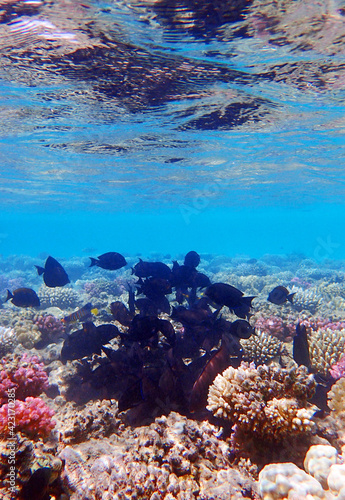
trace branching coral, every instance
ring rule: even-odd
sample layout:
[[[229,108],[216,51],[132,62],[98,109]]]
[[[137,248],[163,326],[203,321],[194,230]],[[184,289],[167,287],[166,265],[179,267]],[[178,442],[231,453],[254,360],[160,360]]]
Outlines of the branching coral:
[[[27,397],[24,401],[16,400],[13,409],[9,403],[0,407],[0,431],[3,433],[8,433],[8,429],[14,422],[14,428],[18,431],[22,432],[30,437],[40,436],[41,437],[47,437],[56,424],[52,419],[54,413],[41,398]],[[11,421],[11,415],[13,415],[14,420]]]
[[[39,362],[38,356],[28,356],[26,353],[21,357],[17,355],[3,358],[0,363],[0,403],[6,402],[7,398],[6,390],[11,389],[15,390],[16,399],[24,400],[28,396],[39,396],[48,386],[48,377],[43,364]]]
[[[287,370],[275,365],[255,367],[254,363],[242,363],[238,369],[230,367],[221,374],[217,376],[209,391],[207,408],[216,416],[228,420],[236,424],[235,431],[237,432],[254,434],[258,439],[279,440],[287,436],[312,430],[314,425],[311,419],[315,411],[315,407],[308,407],[307,399],[311,397],[315,389],[315,382],[313,376],[309,375],[305,367],[294,365]]]
[[[244,349],[244,358],[249,361],[253,361],[257,364],[261,364],[265,363],[270,360],[281,354],[283,346],[282,342],[277,338],[269,334],[262,332],[259,330],[255,336],[251,336],[249,339],[243,340],[241,338],[241,344]]]

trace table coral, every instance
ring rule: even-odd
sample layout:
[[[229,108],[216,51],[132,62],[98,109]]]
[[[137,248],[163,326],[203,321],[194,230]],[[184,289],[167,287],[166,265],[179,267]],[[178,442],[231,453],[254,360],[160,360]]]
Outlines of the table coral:
[[[281,440],[287,436],[310,431],[314,425],[311,419],[316,409],[307,404],[307,399],[311,397],[315,389],[315,381],[312,375],[308,374],[306,367],[293,365],[290,369],[284,369],[276,365],[254,367],[254,363],[246,363],[242,362],[239,368],[230,367],[221,374],[217,376],[209,390],[207,409],[211,411],[214,415],[236,424],[235,431],[254,435],[258,438],[270,441]]]

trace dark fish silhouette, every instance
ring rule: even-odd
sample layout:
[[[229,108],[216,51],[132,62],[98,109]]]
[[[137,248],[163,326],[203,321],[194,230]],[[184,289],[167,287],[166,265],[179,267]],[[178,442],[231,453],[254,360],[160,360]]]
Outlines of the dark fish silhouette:
[[[170,305],[169,301],[164,295],[153,300],[146,298],[140,298],[135,301],[135,305],[139,310],[141,315],[144,316],[157,315],[163,313],[170,314]]]
[[[200,257],[198,253],[194,251],[191,251],[187,253],[184,259],[184,264],[185,266],[189,266],[195,268],[199,265],[200,261]]]
[[[170,318],[181,323],[185,326],[201,325],[212,321],[213,317],[213,314],[209,308],[200,308],[194,307],[191,309],[187,309],[183,306],[179,306],[175,308],[174,307]]]
[[[20,500],[45,500],[51,497],[47,493],[48,487],[52,479],[54,479],[54,473],[52,469],[47,467],[42,467],[34,471],[29,480],[24,484],[20,496]]]
[[[166,279],[170,279],[171,272],[170,268],[165,264],[161,262],[146,262],[139,258],[139,263],[136,264],[132,270],[132,274],[134,274],[138,277],[142,278],[153,277]]]
[[[20,288],[13,291],[12,293],[7,289],[7,297],[5,301],[11,300],[12,304],[18,307],[36,307],[40,306],[40,300],[35,291],[29,288]]]
[[[277,286],[270,292],[267,300],[277,305],[280,305],[286,302],[287,300],[292,303],[293,301],[293,297],[295,293],[289,293],[288,289],[282,286]]]
[[[60,287],[65,285],[70,282],[70,281],[66,272],[59,262],[55,259],[53,257],[49,256],[46,261],[44,268],[39,266],[35,266],[37,270],[39,275],[43,275],[43,279],[46,286],[51,287]]]
[[[251,337],[251,335],[255,334],[255,328],[250,325],[249,322],[243,319],[239,319],[230,324],[229,333],[230,333],[236,337],[244,339],[247,339]]]
[[[61,352],[61,360],[64,364],[68,360],[74,360],[95,354],[100,354],[103,345],[107,344],[112,339],[120,334],[120,333],[116,326],[111,324],[103,324],[96,327],[91,321],[87,323],[83,323],[83,329],[72,332],[65,340]]]
[[[168,279],[163,278],[153,277],[149,277],[144,280],[140,278],[136,285],[138,288],[138,293],[146,295],[149,299],[154,300],[168,294],[172,293],[172,288],[170,283]]]
[[[130,313],[125,305],[120,301],[115,301],[110,304],[110,309],[114,319],[124,326],[130,326],[131,322],[133,318],[133,314]]]
[[[210,300],[217,304],[221,306],[226,306],[232,311],[240,318],[244,318],[248,316],[250,311],[252,299],[256,297],[252,297],[254,296],[243,297],[243,292],[232,286],[228,284],[222,283],[216,283],[211,285],[206,289],[205,294]]]
[[[298,365],[304,365],[310,369],[311,365],[308,340],[306,327],[298,323],[296,327],[296,334],[293,340],[293,358]]]
[[[91,261],[90,267],[97,266],[103,269],[110,270],[116,270],[124,267],[127,263],[124,257],[120,254],[116,252],[107,252],[95,258],[90,257]]]
[[[194,287],[194,281],[195,277],[198,273],[195,268],[190,266],[184,265],[178,265],[177,261],[173,261],[173,268],[172,268],[170,281],[173,286],[178,288],[185,287]]]
[[[170,321],[160,319],[155,316],[144,316],[136,315],[133,319],[128,331],[128,339],[133,341],[144,342],[150,341],[154,343],[154,344],[158,342],[158,332],[161,332],[167,338],[168,342],[175,343],[175,333],[172,326],[168,326],[167,323],[170,325]]]

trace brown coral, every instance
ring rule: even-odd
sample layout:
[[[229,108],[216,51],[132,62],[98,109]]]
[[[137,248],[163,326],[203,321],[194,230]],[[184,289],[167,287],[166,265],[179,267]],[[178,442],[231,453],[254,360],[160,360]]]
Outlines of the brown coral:
[[[216,416],[228,420],[236,424],[236,431],[253,434],[259,439],[280,440],[287,436],[311,430],[314,425],[311,418],[315,411],[315,407],[308,407],[307,399],[311,397],[315,389],[315,382],[313,376],[309,375],[305,367],[294,365],[290,368],[284,369],[276,365],[267,366],[263,365],[256,368],[254,364],[242,363],[239,368],[229,367],[222,375],[218,375],[209,390],[208,403],[207,407]]]
[[[142,427],[136,430],[126,429],[120,434],[99,440],[93,440],[74,446],[68,446],[62,450],[60,456],[65,462],[65,469],[63,473],[63,482],[72,500],[83,499],[94,500],[100,498],[107,500],[122,500],[130,498],[157,500],[228,500],[230,492],[233,500],[255,498],[253,479],[239,471],[231,468],[229,459],[230,455],[229,446],[219,438],[216,428],[207,422],[198,423],[172,412],[168,417],[157,418],[154,423],[147,427]]]

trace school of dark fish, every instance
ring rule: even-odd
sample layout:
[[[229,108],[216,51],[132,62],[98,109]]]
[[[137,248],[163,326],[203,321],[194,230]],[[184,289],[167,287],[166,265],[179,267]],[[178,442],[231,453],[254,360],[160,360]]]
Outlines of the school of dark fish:
[[[193,251],[187,253],[182,264],[174,260],[171,267],[162,262],[149,262],[141,259],[132,267],[132,273],[137,279],[136,283],[128,284],[128,305],[119,300],[110,304],[110,311],[114,321],[118,322],[120,329],[113,323],[97,325],[93,324],[93,316],[98,315],[98,310],[89,303],[61,319],[69,332],[63,343],[60,359],[63,363],[84,359],[81,378],[86,384],[102,385],[109,398],[118,397],[120,411],[139,406],[150,406],[151,402],[169,397],[192,412],[205,409],[208,387],[217,375],[230,365],[238,367],[244,354],[240,341],[256,334],[255,329],[250,323],[255,296],[246,296],[238,289],[228,283],[211,283],[209,277],[197,270],[200,260],[198,253]],[[49,255],[43,267],[35,265],[46,286],[53,288],[66,286],[70,281],[66,271],[56,259]],[[296,362],[310,367],[308,339],[304,327],[297,325],[293,348],[293,356]],[[6,301],[10,300],[17,307],[40,307],[40,301],[35,291],[29,288],[20,288],[12,291],[8,290]],[[90,267],[96,266],[113,272],[127,265],[126,258],[116,252],[107,252],[95,258],[91,257]],[[267,300],[276,305],[293,303],[293,293],[283,286],[276,286],[269,294]],[[231,322],[221,315],[225,307],[239,319]],[[94,370],[92,362],[94,355],[103,356]],[[81,328],[70,331],[75,322],[81,323]],[[117,346],[115,350],[111,341],[117,337]]]

